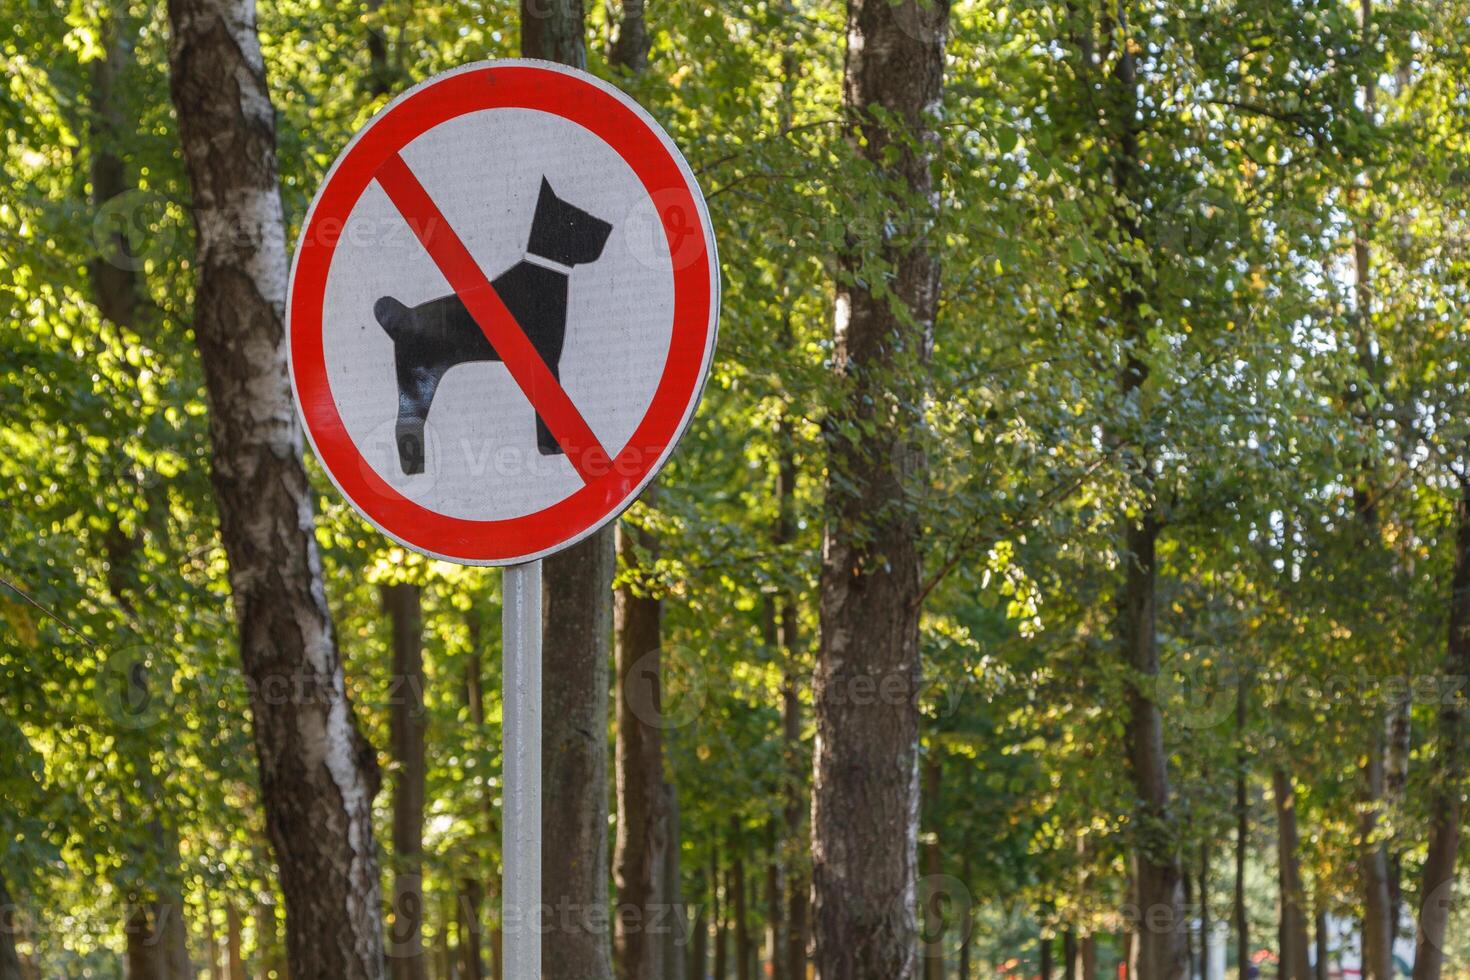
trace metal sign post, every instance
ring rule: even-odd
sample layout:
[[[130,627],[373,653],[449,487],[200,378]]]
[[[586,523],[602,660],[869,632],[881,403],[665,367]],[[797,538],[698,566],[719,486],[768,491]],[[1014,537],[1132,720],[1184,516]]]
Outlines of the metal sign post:
[[[541,860],[542,561],[505,566],[503,576],[503,850],[504,877],[502,917],[504,932],[504,975],[529,980],[542,977],[540,936]]]

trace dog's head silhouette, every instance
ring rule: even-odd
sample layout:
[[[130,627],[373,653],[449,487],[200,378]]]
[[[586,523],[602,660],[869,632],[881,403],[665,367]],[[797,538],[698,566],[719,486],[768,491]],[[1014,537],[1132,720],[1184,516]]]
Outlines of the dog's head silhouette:
[[[559,198],[543,176],[526,249],[528,256],[493,279],[492,287],[555,378],[560,378],[560,363],[566,335],[569,267],[596,261],[601,256],[613,225]],[[399,402],[396,440],[401,468],[405,474],[423,473],[425,462],[424,434],[426,419],[440,381],[450,368],[463,363],[501,359],[458,295],[453,293],[410,307],[391,296],[382,296],[374,303],[374,317],[394,343]],[[563,449],[539,414],[536,418],[537,446],[542,455],[563,454]]]
[[[557,197],[547,179],[543,175],[527,248],[530,254],[564,265],[571,266],[593,262],[599,258],[612,229],[612,225]]]

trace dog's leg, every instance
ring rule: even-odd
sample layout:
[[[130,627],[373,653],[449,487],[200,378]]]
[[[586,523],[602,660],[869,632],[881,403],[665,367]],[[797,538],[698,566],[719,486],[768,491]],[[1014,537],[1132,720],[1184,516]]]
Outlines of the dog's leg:
[[[424,472],[426,451],[425,442],[425,425],[434,394],[442,375],[430,369],[407,365],[403,354],[399,353],[396,359],[399,391],[399,407],[395,431],[396,443],[401,467],[405,475],[416,475]]]
[[[536,419],[538,448],[541,455],[561,455],[565,452],[553,435],[540,414],[537,412]],[[548,366],[554,378],[559,382],[559,369],[555,360],[548,360]]]

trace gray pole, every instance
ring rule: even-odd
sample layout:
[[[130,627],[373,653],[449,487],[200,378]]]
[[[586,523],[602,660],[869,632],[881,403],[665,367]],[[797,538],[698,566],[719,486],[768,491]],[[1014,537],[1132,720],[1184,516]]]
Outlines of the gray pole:
[[[504,931],[504,976],[517,980],[534,980],[541,977],[541,933],[539,913],[541,898],[541,850],[542,561],[504,567],[503,588],[503,853],[504,875],[502,920]]]

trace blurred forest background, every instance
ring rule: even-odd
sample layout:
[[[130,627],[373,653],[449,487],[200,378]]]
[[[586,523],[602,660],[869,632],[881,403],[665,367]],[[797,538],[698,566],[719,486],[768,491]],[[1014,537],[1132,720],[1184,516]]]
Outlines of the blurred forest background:
[[[524,0],[268,0],[187,0],[0,0],[5,178],[0,213],[0,978],[474,978],[499,975],[500,573],[421,559],[365,526],[308,458],[288,413],[252,418],[239,393],[281,409],[280,265],[325,171],[355,131],[406,86],[466,61],[526,54],[579,64],[630,91],[682,146],[707,195],[724,268],[720,346],[700,414],[653,491],[610,529],[547,566],[547,588],[571,634],[547,638],[547,974],[557,980],[738,978],[1207,977],[1470,977],[1470,916],[1453,902],[1465,786],[1465,681],[1470,672],[1470,162],[1470,5],[1463,0],[769,0]]]

